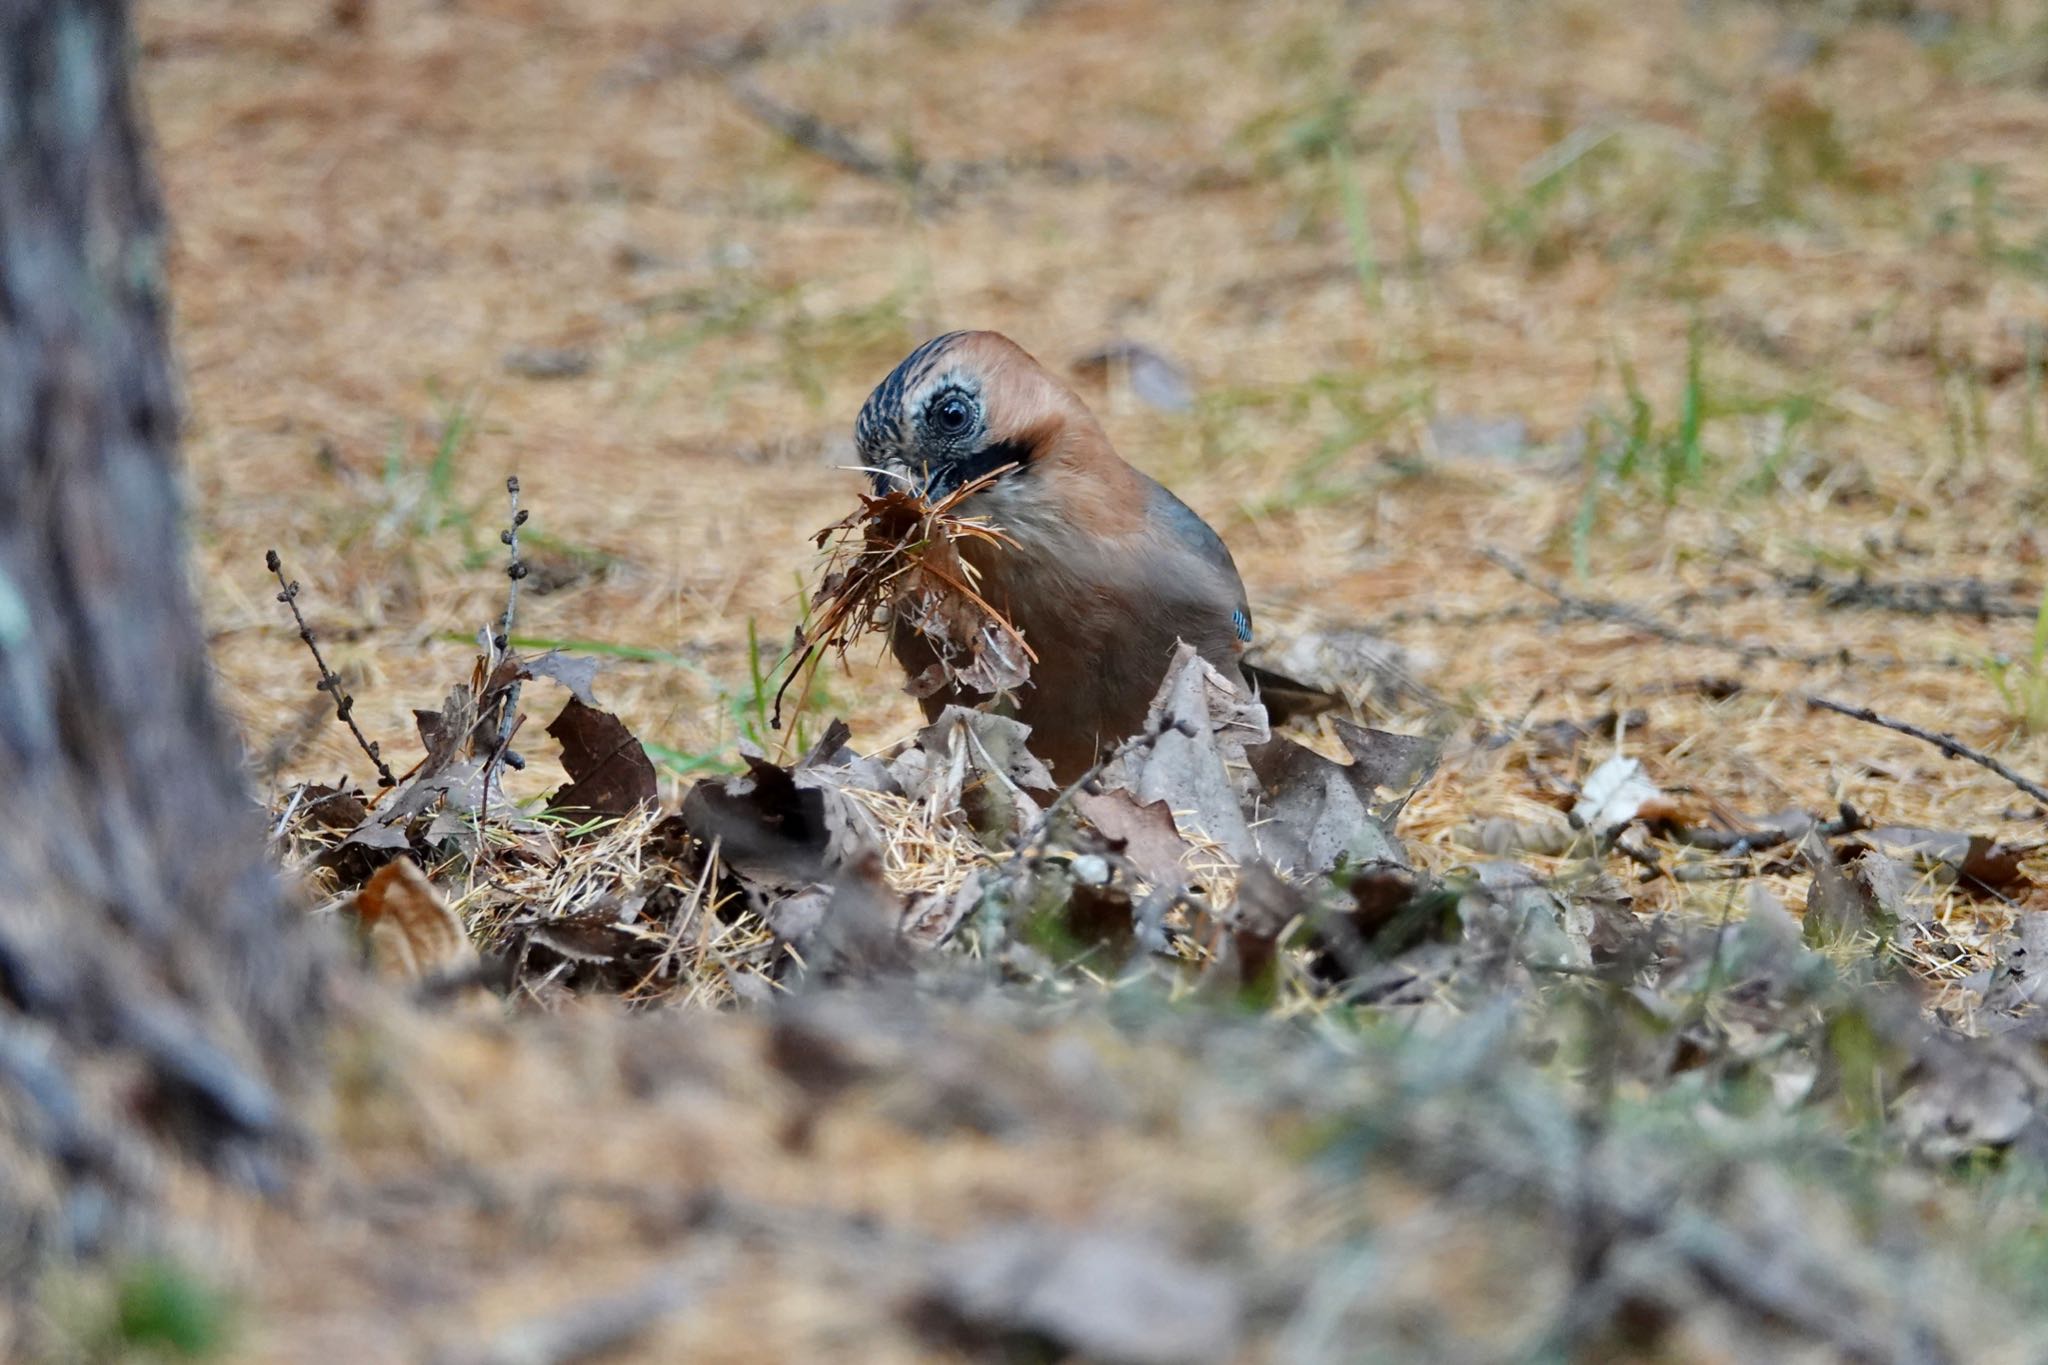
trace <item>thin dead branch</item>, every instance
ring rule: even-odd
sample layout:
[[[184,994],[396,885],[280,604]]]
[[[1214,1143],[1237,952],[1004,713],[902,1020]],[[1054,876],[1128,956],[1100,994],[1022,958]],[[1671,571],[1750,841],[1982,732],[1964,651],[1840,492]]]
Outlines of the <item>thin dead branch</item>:
[[[1538,574],[1511,556],[1492,549],[1484,549],[1483,557],[1523,584],[1552,598],[1571,614],[1587,619],[1618,624],[1669,643],[1730,653],[1748,662],[1770,660],[1791,663],[1806,669],[1855,662],[1846,651],[1790,652],[1768,644],[1747,643],[1712,633],[1688,631],[1668,623],[1633,604],[1572,593],[1557,580]]]
[[[1809,694],[1804,698],[1810,708],[1826,710],[1857,720],[1901,733],[1933,745],[1949,758],[1967,760],[1996,774],[2044,805],[2048,805],[2048,787],[2018,773],[1997,759],[1960,741],[1953,736],[1880,714],[1872,710]]]
[[[345,723],[356,741],[375,766],[380,787],[396,787],[398,779],[381,757],[380,744],[368,738],[353,717],[354,699],[345,689],[340,678],[328,665],[318,647],[315,635],[299,608],[300,583],[285,577],[278,552],[273,549],[266,551],[266,566],[277,579],[280,589],[276,599],[287,605],[298,628],[299,636],[313,656],[319,676],[317,690],[329,694],[334,702],[336,716]]]
[[[745,77],[728,76],[724,84],[737,105],[753,118],[796,146],[859,176],[899,184],[915,189],[930,187],[923,165],[910,157],[887,157],[861,144],[853,136],[814,113],[783,102]]]
[[[520,483],[517,475],[507,477],[508,521],[499,538],[508,550],[506,573],[508,582],[505,608],[495,630],[490,633],[484,676],[486,683],[504,665],[510,654],[510,642],[515,626],[521,584],[529,570],[519,555],[519,533],[530,514],[520,507]],[[524,767],[523,759],[510,746],[522,719],[518,712],[524,678],[515,668],[500,701],[495,736],[482,773],[479,823],[488,812],[491,787],[502,765],[517,770]]]
[[[1921,616],[1957,615],[1984,621],[1995,619],[2033,619],[2039,611],[2038,603],[2021,599],[2025,591],[2021,584],[1993,584],[1977,578],[1882,581],[1859,577],[1848,580],[1831,579],[1819,573],[1775,576],[1778,588],[1788,596],[1811,597],[1828,609],[1866,609]]]

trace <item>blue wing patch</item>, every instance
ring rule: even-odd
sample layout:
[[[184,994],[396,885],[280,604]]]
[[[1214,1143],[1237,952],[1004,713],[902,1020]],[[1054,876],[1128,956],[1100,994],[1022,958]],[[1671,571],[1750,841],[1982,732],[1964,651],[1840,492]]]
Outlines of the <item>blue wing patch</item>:
[[[1242,642],[1249,643],[1252,638],[1252,623],[1248,610],[1241,606],[1234,609],[1232,620],[1237,636]]]

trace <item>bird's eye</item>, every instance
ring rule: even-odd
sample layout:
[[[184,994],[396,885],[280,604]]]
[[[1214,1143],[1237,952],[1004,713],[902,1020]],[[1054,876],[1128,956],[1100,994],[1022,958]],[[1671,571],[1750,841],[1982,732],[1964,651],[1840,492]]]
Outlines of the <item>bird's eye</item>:
[[[966,433],[972,425],[974,417],[973,405],[966,396],[957,392],[947,392],[935,399],[927,410],[927,420],[932,430],[943,437],[957,437]]]

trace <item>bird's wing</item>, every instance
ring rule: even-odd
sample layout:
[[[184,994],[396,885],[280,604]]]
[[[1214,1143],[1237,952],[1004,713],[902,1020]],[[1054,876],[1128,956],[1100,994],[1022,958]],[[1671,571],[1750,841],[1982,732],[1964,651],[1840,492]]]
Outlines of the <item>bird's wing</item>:
[[[1163,485],[1153,482],[1151,488],[1151,520],[1184,547],[1208,564],[1226,581],[1234,595],[1232,625],[1240,641],[1248,643],[1252,637],[1252,620],[1239,573],[1227,547],[1218,533],[1195,512]]]

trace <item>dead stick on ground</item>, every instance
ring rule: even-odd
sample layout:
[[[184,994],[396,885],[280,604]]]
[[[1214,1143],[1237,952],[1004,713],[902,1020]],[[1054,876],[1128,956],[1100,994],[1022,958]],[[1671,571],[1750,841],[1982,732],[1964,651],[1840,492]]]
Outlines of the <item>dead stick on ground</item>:
[[[1587,618],[1620,624],[1671,643],[1730,652],[1748,661],[1771,659],[1811,668],[1851,661],[1845,651],[1791,653],[1766,644],[1749,644],[1718,635],[1683,630],[1659,619],[1639,607],[1627,603],[1583,596],[1569,592],[1557,580],[1543,578],[1509,555],[1487,548],[1482,555],[1516,580],[1556,600],[1562,607]]]
[[[2040,802],[2048,805],[2048,787],[2019,774],[1995,758],[1958,740],[1952,736],[1879,714],[1867,708],[1855,706],[1809,694],[1804,697],[1810,708],[1828,710],[1866,723],[1893,730],[1934,745],[1948,757],[1965,759],[1989,770]]]
[[[287,580],[282,570],[280,556],[274,548],[266,552],[266,566],[278,580],[280,589],[276,599],[288,606],[298,628],[299,636],[312,654],[319,675],[318,690],[329,694],[333,698],[336,716],[345,722],[358,744],[370,758],[377,772],[380,787],[390,788],[397,785],[397,778],[381,757],[379,744],[368,739],[353,717],[354,699],[344,690],[341,679],[327,664],[317,645],[314,633],[302,614],[297,601],[301,589],[297,580]]]
[[[907,157],[892,159],[861,144],[854,137],[813,113],[785,103],[744,77],[728,76],[726,84],[731,97],[745,112],[796,146],[864,178],[900,183],[915,189],[927,188],[925,173],[918,163]]]

